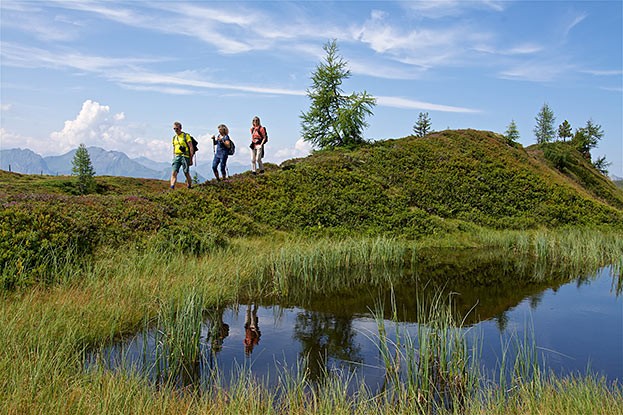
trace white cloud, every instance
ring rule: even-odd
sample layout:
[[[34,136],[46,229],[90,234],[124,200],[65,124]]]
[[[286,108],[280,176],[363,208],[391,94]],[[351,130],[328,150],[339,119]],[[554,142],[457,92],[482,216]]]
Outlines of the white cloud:
[[[619,92],[623,92],[623,87],[619,86],[617,87],[601,87],[599,88],[606,91]]]
[[[130,157],[133,158],[141,156],[148,158],[155,161],[169,161],[172,153],[171,141],[167,140],[148,138],[136,138],[132,140],[131,149],[117,149],[125,153]]]
[[[13,29],[27,31],[29,36],[33,36],[42,41],[48,42],[57,41],[68,41],[76,39],[79,35],[78,31],[72,30],[72,26],[80,26],[83,24],[78,21],[70,21],[64,17],[58,15],[51,18],[43,13],[41,6],[45,6],[44,2],[14,2],[3,0],[1,5],[2,9],[2,21],[3,29]]]
[[[112,72],[107,75],[111,78],[126,84],[163,85],[163,89],[172,86],[181,87],[179,86],[194,87],[204,89],[217,89],[266,94],[303,96],[307,93],[302,90],[297,90],[274,87],[263,87],[251,85],[219,83],[199,79],[196,74],[191,71],[187,71],[182,73],[164,74],[135,70],[128,72]]]
[[[587,14],[580,14],[582,15],[577,15],[572,17],[569,22],[567,22],[565,28],[564,26],[563,33],[564,37],[567,37],[572,29],[580,23],[587,18]]]
[[[3,149],[12,149],[16,148],[25,149],[29,149],[35,152],[41,152],[48,148],[48,144],[43,140],[38,140],[31,137],[25,136],[7,131],[5,128],[0,128],[0,147]]]
[[[406,8],[414,13],[418,16],[435,19],[453,16],[457,16],[463,14],[465,10],[472,9],[486,9],[498,12],[504,11],[506,0],[474,0],[470,1],[462,0],[435,0],[433,1],[412,1],[403,3]]]
[[[404,65],[400,67],[388,65],[383,63],[377,63],[371,64],[369,62],[352,59],[348,63],[352,74],[364,75],[378,78],[404,80],[413,79],[418,79],[424,71],[421,67]]]
[[[82,143],[88,146],[97,146],[112,150],[127,150],[132,147],[132,139],[124,123],[125,118],[124,113],[110,114],[110,107],[101,105],[97,102],[88,100],[83,103],[81,110],[75,120],[69,120],[64,122],[64,128],[60,131],[51,133],[50,137],[53,143],[52,147],[64,152],[75,148]]]
[[[490,41],[492,35],[465,24],[460,24],[453,27],[434,28],[406,26],[398,26],[386,13],[374,13],[359,29],[353,29],[353,37],[363,43],[368,45],[375,52],[405,64],[427,69],[441,65],[453,65],[474,59],[473,52],[492,48],[486,46]]]
[[[531,43],[526,43],[519,45],[515,46],[505,51],[500,52],[501,54],[514,55],[518,55],[533,54],[544,50],[544,46]]]
[[[12,106],[12,104],[0,104],[0,111],[7,111],[11,110]]]
[[[619,76],[623,75],[623,71],[621,69],[617,69],[615,70],[585,70],[580,72],[590,74],[592,75],[597,76]]]
[[[311,144],[307,142],[300,138],[295,143],[294,147],[284,148],[277,151],[274,156],[275,162],[279,163],[285,160],[294,158],[305,157],[310,154],[313,148],[312,148]]]
[[[50,133],[49,138],[36,138],[22,135],[8,131],[4,128],[0,128],[0,145],[1,149],[26,148],[44,156],[63,154],[78,147],[82,143],[88,147],[95,146],[110,150],[121,151],[131,157],[143,156],[158,161],[168,160],[171,152],[169,140],[158,138],[146,138],[143,126],[130,124],[123,112],[111,113],[110,107],[91,100],[86,100],[75,119],[66,121],[62,130]]]
[[[514,80],[537,82],[547,82],[555,80],[559,75],[565,72],[569,68],[563,64],[557,63],[548,64],[544,63],[527,62],[500,72],[498,76],[503,79]]]
[[[171,150],[170,140],[146,137],[142,127],[130,123],[123,112],[111,113],[110,107],[88,99],[83,104],[81,110],[74,120],[65,121],[64,128],[60,131],[51,133],[50,137],[53,142],[52,147],[47,143],[48,148],[53,147],[58,153],[63,153],[72,149],[83,143],[87,146],[97,146],[109,150],[122,151],[130,157],[143,156],[158,161],[168,160]]]
[[[0,127],[0,143],[3,149],[19,148],[25,145],[24,144],[21,139],[17,134],[10,133],[2,127]]]
[[[419,101],[409,99],[400,97],[381,96],[377,96],[376,99],[379,106],[407,109],[426,110],[443,112],[464,113],[476,113],[481,111],[474,109],[437,104]]]
[[[123,67],[129,67],[133,68],[140,64],[160,62],[162,58],[149,59],[133,58],[114,58],[81,54],[74,51],[66,51],[62,49],[53,51],[46,49],[31,47],[27,47],[9,42],[3,42],[0,51],[0,55],[3,61],[3,65],[10,66],[28,68],[71,68],[86,71],[105,73],[113,69]]]

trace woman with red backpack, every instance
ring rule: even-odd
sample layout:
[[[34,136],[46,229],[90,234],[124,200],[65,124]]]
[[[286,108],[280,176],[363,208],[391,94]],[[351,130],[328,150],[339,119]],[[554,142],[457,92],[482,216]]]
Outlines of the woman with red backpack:
[[[266,129],[263,125],[262,127],[259,116],[255,116],[252,120],[252,126],[250,130],[251,134],[251,144],[250,144],[252,159],[252,174],[257,174],[256,168],[259,166],[259,172],[264,174],[264,168],[262,160],[264,156],[264,146],[268,139]]]

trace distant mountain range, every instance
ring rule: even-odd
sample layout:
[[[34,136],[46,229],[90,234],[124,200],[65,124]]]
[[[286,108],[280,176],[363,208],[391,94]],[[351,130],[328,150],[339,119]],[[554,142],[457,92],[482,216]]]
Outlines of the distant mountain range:
[[[99,147],[88,147],[89,156],[97,175],[118,176],[141,178],[148,178],[168,180],[171,174],[171,162],[159,162],[143,157],[131,159],[123,152],[105,150]],[[7,150],[0,150],[0,169],[25,174],[62,175],[70,175],[76,148],[60,156],[42,156],[28,149],[11,149]],[[191,175],[197,174],[200,182],[212,177],[211,160],[191,169]],[[229,174],[237,174],[249,170],[249,167],[231,160],[228,164]]]

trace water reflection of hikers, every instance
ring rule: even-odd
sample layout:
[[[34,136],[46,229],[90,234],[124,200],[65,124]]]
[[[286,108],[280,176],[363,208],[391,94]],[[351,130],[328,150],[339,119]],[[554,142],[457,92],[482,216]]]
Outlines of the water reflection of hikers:
[[[229,325],[223,322],[223,310],[221,309],[216,311],[216,313],[212,321],[211,334],[210,332],[211,340],[211,348],[212,352],[217,353],[221,351],[224,339],[229,336]]]
[[[172,163],[172,172],[170,182],[170,188],[174,190],[179,170],[182,169],[186,177],[186,184],[189,189],[192,185],[192,179],[190,175],[190,168],[194,154],[194,149],[192,145],[192,139],[190,135],[182,131],[182,124],[179,122],[174,122],[173,127],[175,134],[172,140],[174,157]]]
[[[214,152],[214,157],[212,165],[212,169],[217,180],[224,179],[227,177],[226,165],[229,154],[229,149],[231,145],[231,141],[229,135],[229,130],[227,126],[221,123],[218,127],[219,132],[218,136],[213,135],[212,138],[215,149]],[[218,171],[219,163],[220,165],[221,177],[219,177]]]
[[[245,334],[244,345],[245,355],[249,357],[253,350],[253,349],[259,342],[261,335],[258,323],[257,310],[257,305],[253,305],[253,310],[251,310],[251,305],[248,305],[247,307],[245,323]]]
[[[250,144],[252,159],[252,174],[256,175],[256,161],[260,173],[264,173],[264,168],[262,160],[264,156],[264,146],[268,140],[267,132],[265,127],[261,125],[260,117],[255,116],[252,121],[252,126],[250,130],[251,134],[251,144]]]

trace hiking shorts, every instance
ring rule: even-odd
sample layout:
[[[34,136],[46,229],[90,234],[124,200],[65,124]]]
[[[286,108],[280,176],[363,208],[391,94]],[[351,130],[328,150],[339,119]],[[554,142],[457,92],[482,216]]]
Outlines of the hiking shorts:
[[[172,164],[173,172],[177,173],[178,171],[179,173],[180,167],[181,167],[184,173],[184,174],[188,174],[190,166],[189,165],[189,158],[184,156],[185,155],[178,155],[173,158]]]

